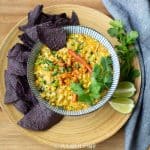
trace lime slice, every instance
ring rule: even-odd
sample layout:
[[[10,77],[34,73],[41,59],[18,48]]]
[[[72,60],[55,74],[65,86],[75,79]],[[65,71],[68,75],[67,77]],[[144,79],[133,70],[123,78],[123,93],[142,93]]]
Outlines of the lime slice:
[[[121,82],[119,83],[117,88],[113,95],[113,97],[132,97],[134,94],[136,90],[134,84],[130,82],[124,81],[125,82]]]
[[[134,101],[132,99],[128,98],[112,98],[111,102],[110,100],[109,103],[112,107],[113,108],[117,111],[121,113],[126,114],[132,112],[132,111],[134,107]]]

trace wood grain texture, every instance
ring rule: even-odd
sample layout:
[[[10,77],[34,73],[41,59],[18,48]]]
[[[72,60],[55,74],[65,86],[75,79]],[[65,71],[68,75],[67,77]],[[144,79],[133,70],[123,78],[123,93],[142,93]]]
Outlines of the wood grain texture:
[[[2,41],[11,28],[31,9],[38,3],[43,4],[46,6],[49,6],[53,4],[68,3],[72,3],[79,4],[91,7],[101,11],[108,15],[109,15],[102,4],[103,3],[98,0],[71,0],[62,0],[40,1],[20,0],[22,1],[17,0],[13,0],[13,3],[9,0],[0,0],[0,41]],[[23,149],[32,150],[30,149],[35,150],[34,149],[39,150],[41,149],[46,150],[55,149],[53,148],[43,144],[39,144],[38,142],[33,140],[28,137],[23,135],[17,130],[15,125],[11,122],[9,121],[8,117],[3,110],[1,113],[0,111],[0,149],[7,150],[15,150],[20,149],[25,150]],[[124,141],[123,134],[123,130],[119,132],[116,135],[102,143],[96,145],[96,149],[99,150],[122,150]]]

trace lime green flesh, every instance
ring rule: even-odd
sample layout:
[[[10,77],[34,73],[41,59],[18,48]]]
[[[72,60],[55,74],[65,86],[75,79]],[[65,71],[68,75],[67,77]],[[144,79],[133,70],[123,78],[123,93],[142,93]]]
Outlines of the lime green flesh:
[[[124,114],[128,114],[128,113],[132,112],[132,111],[134,107],[134,101],[132,99],[128,98],[124,98],[120,97],[122,98],[112,98],[110,102],[109,100],[109,104],[113,107],[112,108],[119,112]]]
[[[120,82],[116,90],[113,95],[113,97],[127,97],[125,98],[129,97],[132,97],[134,94],[136,90],[134,84],[130,82],[124,81],[125,82]]]

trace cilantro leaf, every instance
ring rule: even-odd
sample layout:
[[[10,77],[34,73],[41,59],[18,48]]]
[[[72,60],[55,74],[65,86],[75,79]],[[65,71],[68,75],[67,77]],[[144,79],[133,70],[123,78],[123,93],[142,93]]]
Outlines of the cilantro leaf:
[[[138,38],[138,32],[134,31],[130,31],[132,32],[127,33],[127,42],[126,40],[127,44],[134,44],[136,39]]]
[[[75,94],[80,95],[84,94],[84,91],[80,83],[72,83],[71,85],[71,89]]]
[[[140,76],[140,71],[137,69],[131,68],[130,72],[129,73],[128,80],[132,82],[133,82],[135,78]]]
[[[126,81],[126,80],[130,81],[133,80],[141,74],[137,73],[140,71],[134,71],[132,70],[136,70],[133,65],[133,62],[134,58],[137,54],[137,50],[135,46],[136,39],[138,38],[138,33],[139,32],[135,31],[126,32],[125,28],[123,24],[120,20],[114,20],[110,22],[111,27],[108,29],[108,33],[111,37],[115,37],[118,40],[119,44],[115,46],[117,53],[118,54],[121,67],[121,80]]]
[[[81,102],[85,102],[89,104],[90,105],[92,105],[92,101],[90,95],[87,93],[85,93],[81,95],[80,94],[78,100]]]
[[[122,24],[121,20],[113,20],[115,21],[111,21],[110,24],[114,27],[119,28],[123,28],[123,24]]]
[[[103,70],[110,71],[110,66],[112,63],[112,61],[110,57],[105,57],[107,58],[103,57],[102,56],[100,64],[102,65],[103,69]]]
[[[118,34],[118,29],[114,28],[110,28],[109,27],[108,32],[111,37],[116,37]]]
[[[101,84],[97,81],[96,81],[94,78],[91,82],[89,89],[90,90],[90,94],[93,99],[96,99],[100,97]]]
[[[100,77],[101,68],[99,64],[95,64],[93,70],[91,78],[92,79],[98,80]]]
[[[85,102],[91,105],[93,104],[95,100],[100,98],[100,94],[105,88],[109,88],[111,86],[112,80],[112,62],[110,57],[105,57],[107,58],[102,57],[100,62],[99,64],[95,64],[91,75],[91,83],[87,91],[87,92],[84,90],[80,83],[72,83],[71,85],[71,89],[74,93],[78,95],[78,100],[84,102]]]

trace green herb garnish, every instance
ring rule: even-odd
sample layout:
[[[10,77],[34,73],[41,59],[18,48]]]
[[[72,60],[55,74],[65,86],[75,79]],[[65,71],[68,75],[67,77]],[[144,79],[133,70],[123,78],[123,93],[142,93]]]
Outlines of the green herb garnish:
[[[44,66],[43,70],[46,71],[50,71],[50,70],[49,66]]]
[[[49,65],[50,67],[54,67],[54,66],[53,62],[47,59],[45,59],[43,63],[45,63]]]
[[[51,54],[54,55],[56,54],[56,51],[52,50],[54,51],[51,51]]]
[[[63,73],[67,70],[63,67],[60,69],[61,73]]]
[[[53,81],[52,85],[57,88],[59,85],[59,81],[58,80],[54,80],[54,83]]]
[[[41,84],[46,84],[46,80],[42,79],[40,81]]]
[[[135,46],[136,39],[138,38],[138,33],[135,31],[126,32],[125,28],[123,24],[120,20],[113,20],[115,21],[110,22],[110,24],[112,27],[108,29],[108,32],[111,37],[116,37],[119,43],[119,44],[115,46],[118,55],[120,60],[121,70],[121,80],[126,81],[134,81],[134,79],[140,75],[140,74],[139,70],[135,69],[133,65],[133,61],[135,57],[136,55],[137,57],[137,50]]]
[[[53,71],[52,76],[56,76],[58,73],[57,69],[56,71],[55,69],[54,72]]]
[[[84,102],[89,103],[87,104],[92,105],[94,104],[94,100],[100,98],[101,95],[100,94],[104,89],[109,88],[112,82],[112,68],[111,63],[112,65],[111,59],[110,57],[104,58],[106,57],[102,57],[100,63],[95,65],[92,72],[91,79],[91,83],[88,89],[86,90],[84,89],[80,83],[72,83],[71,85],[71,89],[74,93],[78,95],[78,100]]]
[[[79,42],[75,51],[78,53],[80,53],[80,52],[83,48],[84,43],[83,42]]]
[[[71,66],[67,66],[69,67],[66,67],[67,72],[71,72],[72,71],[72,67]]]

